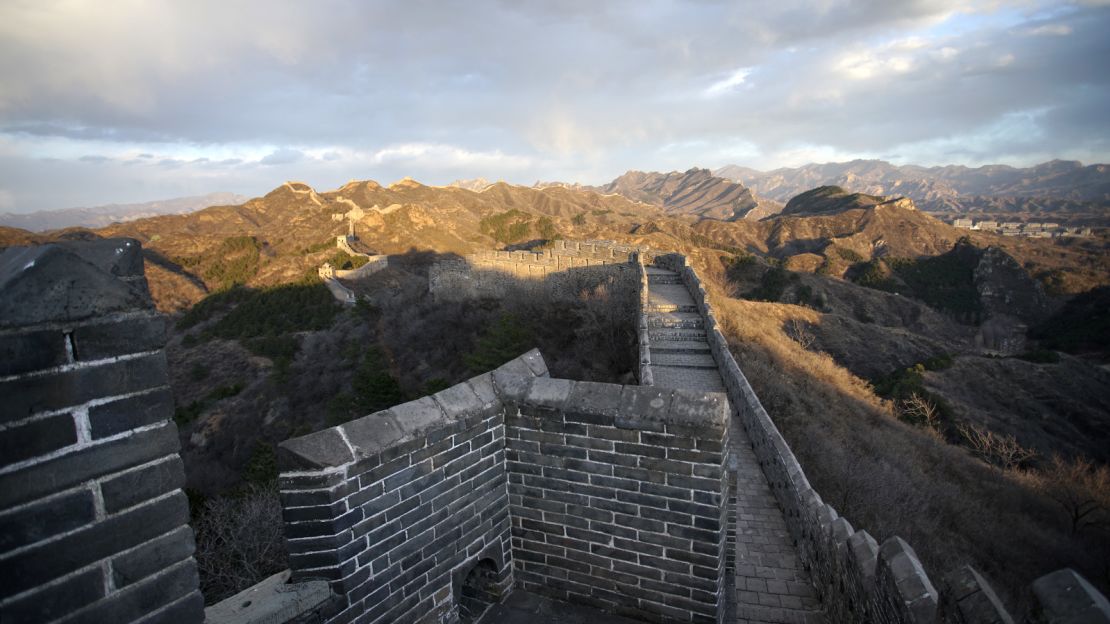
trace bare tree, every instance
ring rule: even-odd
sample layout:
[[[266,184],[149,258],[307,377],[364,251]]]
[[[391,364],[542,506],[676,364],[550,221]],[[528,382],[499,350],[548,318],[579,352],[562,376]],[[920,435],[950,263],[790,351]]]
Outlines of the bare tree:
[[[791,318],[789,326],[789,335],[794,340],[805,350],[809,350],[815,341],[815,337],[809,328],[807,323],[797,318]]]
[[[968,423],[960,423],[957,429],[973,453],[984,461],[1005,470],[1015,469],[1036,456],[1035,450],[1023,447],[1013,435],[998,435],[985,428],[981,428]]]
[[[287,555],[284,543],[280,501],[275,488],[250,485],[240,495],[216,497],[205,502],[202,512],[193,524],[196,535],[196,558],[203,593],[210,603],[224,599],[287,567]]]
[[[1065,512],[1073,535],[1086,528],[1110,526],[1110,467],[1103,465],[1097,465],[1083,457],[1070,461],[1058,455],[1054,455],[1049,463],[1039,471],[1038,482],[1043,492],[1058,503]]]
[[[940,438],[942,429],[940,414],[935,404],[915,391],[907,398],[899,402],[898,407],[904,420],[920,424]]]

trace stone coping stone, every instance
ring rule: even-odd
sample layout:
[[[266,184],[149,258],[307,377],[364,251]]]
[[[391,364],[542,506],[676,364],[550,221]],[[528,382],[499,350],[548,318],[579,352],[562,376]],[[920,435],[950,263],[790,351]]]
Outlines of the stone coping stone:
[[[691,430],[706,430],[719,431],[727,428],[729,420],[728,399],[723,393],[665,389],[654,386],[623,385],[544,378],[535,378],[525,383],[519,378],[495,375],[495,383],[509,383],[509,392],[502,391],[502,397],[511,394],[514,402],[524,409],[556,410],[568,414],[599,416],[612,421],[613,425],[621,428],[658,430],[667,425],[679,426]]]
[[[1047,622],[1088,623],[1110,623],[1110,601],[1080,575],[1070,568],[1065,568],[1041,577],[1034,581],[1032,587],[1041,608],[1041,621]]]
[[[132,239],[106,239],[98,241],[51,244],[28,247],[9,247],[0,252],[0,290],[5,294],[0,300],[0,328],[22,327],[54,322],[61,323],[76,322],[122,312],[150,310],[153,306],[142,278],[141,244]]]
[[[205,624],[282,624],[322,610],[327,610],[328,604],[334,597],[326,580],[318,580],[290,583],[291,570],[284,570],[237,594],[205,609]]]

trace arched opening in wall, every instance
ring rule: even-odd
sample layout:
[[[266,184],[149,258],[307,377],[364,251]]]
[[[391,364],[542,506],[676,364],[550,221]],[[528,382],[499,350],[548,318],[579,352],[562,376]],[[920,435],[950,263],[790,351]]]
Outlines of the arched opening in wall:
[[[467,572],[458,588],[457,601],[459,610],[460,624],[472,624],[480,618],[488,608],[500,600],[500,591],[497,584],[498,576],[496,565],[492,559],[486,558],[479,561]]]

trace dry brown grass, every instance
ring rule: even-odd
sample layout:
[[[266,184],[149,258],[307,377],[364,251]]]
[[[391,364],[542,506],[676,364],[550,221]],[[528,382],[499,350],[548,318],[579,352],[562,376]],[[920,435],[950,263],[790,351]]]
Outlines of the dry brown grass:
[[[878,541],[897,534],[913,545],[934,582],[956,566],[969,562],[989,578],[1005,601],[1019,612],[1029,603],[1028,584],[1043,574],[1070,565],[1105,591],[1110,585],[1110,537],[1102,530],[1072,535],[1070,523],[1056,502],[1013,472],[996,471],[961,448],[946,444],[930,431],[900,422],[894,412],[895,406],[876,397],[867,382],[855,376],[824,353],[805,350],[787,331],[796,321],[818,327],[824,316],[810,308],[727,299],[716,289],[714,303],[733,352],[764,405],[791,446],[816,490],[858,529],[867,529]]]

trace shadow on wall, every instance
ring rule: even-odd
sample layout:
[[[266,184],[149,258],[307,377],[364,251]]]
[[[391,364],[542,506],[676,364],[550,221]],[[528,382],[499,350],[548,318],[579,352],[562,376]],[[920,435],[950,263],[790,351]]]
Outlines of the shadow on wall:
[[[615,264],[552,269],[538,265],[512,263],[503,265],[474,265],[463,263],[437,264],[431,267],[429,274],[429,289],[435,301],[446,301],[485,298],[502,299],[513,294],[535,294],[553,300],[578,298],[583,291],[592,291],[603,286],[613,290],[632,288],[635,279],[634,268],[628,264]]]

